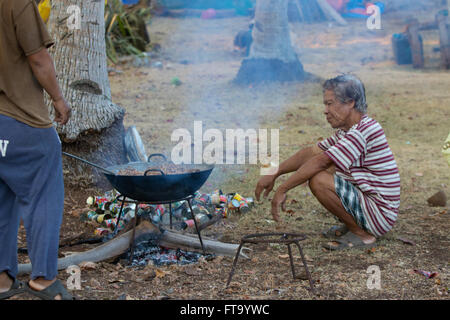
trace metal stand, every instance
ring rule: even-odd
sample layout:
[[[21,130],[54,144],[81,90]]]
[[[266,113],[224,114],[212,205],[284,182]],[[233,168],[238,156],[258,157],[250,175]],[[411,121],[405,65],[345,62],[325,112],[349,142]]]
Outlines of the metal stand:
[[[204,256],[206,253],[203,242],[197,222],[195,219],[194,213],[192,208],[191,201],[194,197],[194,195],[191,195],[182,199],[173,200],[167,201],[149,202],[147,201],[127,200],[127,197],[121,195],[116,198],[118,201],[122,201],[121,208],[119,212],[114,233],[116,233],[122,215],[123,209],[125,203],[132,203],[136,204],[135,210],[133,230],[132,236],[130,240],[130,258],[129,263],[131,264],[134,251],[135,240],[134,242],[137,217],[139,206],[141,204],[159,205],[162,204],[169,204],[170,218],[170,228],[172,228],[172,203],[177,202],[183,201],[187,201],[196,230],[202,249]]]
[[[312,278],[307,266],[307,265],[302,249],[299,242],[307,239],[305,235],[289,233],[266,233],[262,234],[253,234],[245,236],[242,238],[236,254],[230,274],[227,282],[226,287],[228,287],[233,277],[242,246],[246,243],[250,243],[254,244],[261,243],[277,243],[284,244],[288,247],[288,251],[290,260],[290,264],[294,280],[298,278],[295,270],[291,247],[291,244],[294,244],[298,247],[307,276],[309,281],[310,287],[311,292],[315,294],[315,292]],[[280,239],[266,239],[275,236],[280,236]]]

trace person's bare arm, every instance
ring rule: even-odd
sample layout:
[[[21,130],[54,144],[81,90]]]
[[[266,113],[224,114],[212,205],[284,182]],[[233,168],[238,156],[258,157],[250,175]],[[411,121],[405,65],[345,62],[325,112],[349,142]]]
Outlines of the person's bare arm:
[[[321,154],[318,154],[312,157],[305,163],[278,188],[277,192],[286,193],[297,186],[306,182],[318,173],[327,169],[332,165],[333,165],[333,161],[326,154],[322,152]]]
[[[280,164],[279,168],[275,176],[278,177],[284,174],[296,171],[302,166],[309,160],[313,157],[323,152],[317,145],[313,145],[313,146],[302,149],[286,160]]]
[[[281,205],[283,212],[285,209],[286,193],[297,186],[304,183],[320,172],[326,170],[333,165],[333,161],[323,152],[312,157],[307,161],[277,189],[272,200],[272,215],[275,221],[279,221],[279,208]]]
[[[71,111],[70,107],[67,104],[63,96],[57,80],[56,73],[52,59],[46,48],[44,48],[38,52],[27,57],[30,66],[37,80],[50,96],[52,99],[56,113],[55,121],[59,122],[61,124],[66,124],[69,119]]]
[[[305,148],[299,151],[289,158],[280,164],[277,173],[273,175],[263,176],[258,182],[255,191],[255,196],[258,201],[260,200],[260,195],[263,190],[265,190],[264,197],[267,197],[270,192],[274,187],[275,181],[278,177],[284,174],[296,171],[301,167],[309,160],[315,156],[324,152],[316,145],[309,147]]]

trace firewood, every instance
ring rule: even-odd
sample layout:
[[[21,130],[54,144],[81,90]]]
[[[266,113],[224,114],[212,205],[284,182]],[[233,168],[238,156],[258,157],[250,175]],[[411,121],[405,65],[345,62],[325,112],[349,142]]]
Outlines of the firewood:
[[[129,248],[133,230],[129,230],[128,232],[124,233],[109,241],[93,249],[81,253],[73,254],[63,258],[58,259],[58,270],[63,270],[72,265],[77,265],[84,261],[97,262],[104,261],[120,255],[126,252]],[[163,233],[154,225],[148,221],[144,220],[136,227],[134,238],[135,239],[144,235],[149,234],[162,234],[161,235],[160,245],[169,248],[180,248],[193,251],[201,251],[201,245],[196,235],[187,235],[172,231],[164,231]],[[221,255],[233,257],[236,253],[239,246],[238,244],[231,244],[207,239],[203,239],[204,246],[206,252]],[[20,264],[18,273],[19,275],[31,273],[32,269],[31,264]],[[241,252],[241,257],[248,258],[245,252],[251,250],[247,248],[243,248]]]
[[[75,235],[65,238],[61,240],[60,241],[59,247],[70,246],[75,242],[85,238],[87,236],[87,232],[83,231],[83,232],[75,234]]]

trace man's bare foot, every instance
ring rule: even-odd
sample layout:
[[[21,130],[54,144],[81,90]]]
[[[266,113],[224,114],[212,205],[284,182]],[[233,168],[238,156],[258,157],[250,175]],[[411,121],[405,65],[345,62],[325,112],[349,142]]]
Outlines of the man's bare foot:
[[[30,288],[36,291],[41,291],[45,289],[56,281],[56,278],[52,280],[46,280],[42,278],[38,278],[34,280],[30,280],[28,284],[29,284]],[[60,300],[62,299],[61,295],[57,295],[55,298],[55,300]]]
[[[0,272],[0,293],[2,293],[6,292],[10,290],[14,282],[6,272],[2,272],[1,274]]]

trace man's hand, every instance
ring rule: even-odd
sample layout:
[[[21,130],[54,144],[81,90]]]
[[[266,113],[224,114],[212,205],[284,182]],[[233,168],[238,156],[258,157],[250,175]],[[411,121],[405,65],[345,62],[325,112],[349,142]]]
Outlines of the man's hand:
[[[267,198],[268,195],[273,188],[275,183],[276,177],[273,175],[266,175],[261,178],[258,182],[255,191],[255,196],[258,202],[259,200],[260,202],[260,195],[263,190],[266,190],[264,194],[264,198]]]
[[[284,213],[286,210],[285,206],[287,197],[285,192],[283,191],[277,190],[272,200],[272,208],[271,212],[274,220],[278,222],[279,222],[280,219],[279,215],[279,211],[280,205]]]
[[[62,125],[65,125],[68,121],[71,115],[71,109],[68,105],[64,98],[60,98],[59,100],[53,102],[54,107],[55,111],[55,121]]]

